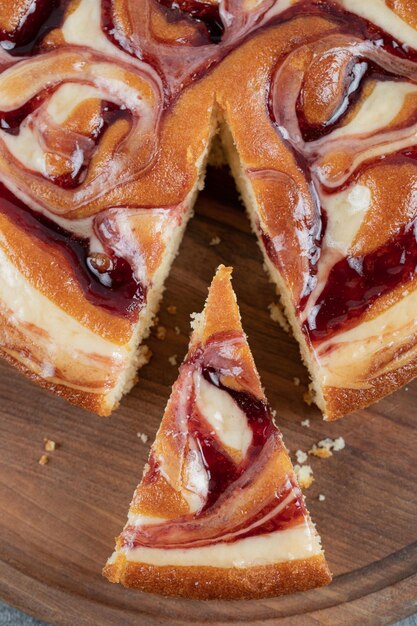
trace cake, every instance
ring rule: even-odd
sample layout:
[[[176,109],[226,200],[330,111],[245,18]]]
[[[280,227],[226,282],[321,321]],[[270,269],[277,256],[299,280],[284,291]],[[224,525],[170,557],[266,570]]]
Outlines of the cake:
[[[331,420],[376,401],[416,376],[416,224],[417,22],[412,0],[231,0],[217,1],[125,0],[3,0],[0,9],[0,340],[1,355],[36,382],[77,404],[106,416],[134,383],[137,370],[147,359],[143,343],[159,305],[164,283],[202,183],[211,145],[218,136],[251,220],[284,311],[310,374],[312,395],[326,419]]]
[[[230,279],[232,270],[221,265],[212,283],[203,313],[195,316],[188,354],[182,364],[140,483],[133,497],[126,526],[116,541],[116,549],[102,572],[112,582],[149,592],[202,599],[259,598],[306,590],[329,583],[331,578],[315,527],[312,523],[279,430],[275,425],[240,320],[238,308]]]

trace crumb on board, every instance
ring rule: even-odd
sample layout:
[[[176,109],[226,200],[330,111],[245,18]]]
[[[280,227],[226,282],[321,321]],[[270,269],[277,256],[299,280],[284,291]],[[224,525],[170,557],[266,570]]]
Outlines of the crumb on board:
[[[345,441],[343,437],[339,437],[334,440],[330,438],[324,439],[313,445],[309,452],[310,455],[320,458],[328,458],[332,456],[334,452],[342,451],[345,447]]]
[[[308,451],[309,455],[319,458],[324,459],[333,456],[333,452],[329,449],[325,448],[321,448],[314,444],[312,448]]]
[[[162,341],[166,339],[167,331],[166,327],[159,325],[156,329],[156,337],[157,339]]]
[[[56,442],[50,439],[45,437],[44,440],[44,447],[45,451],[50,452],[55,450],[56,448]]]
[[[344,449],[346,445],[345,441],[343,437],[337,437],[333,442],[333,449],[335,452],[340,451]]]
[[[275,303],[271,303],[268,307],[272,321],[279,323],[282,328],[287,332],[290,332],[290,327],[288,322],[279,304]]]
[[[137,353],[138,361],[138,368],[142,367],[148,364],[152,358],[153,354],[150,348],[146,344],[142,344],[139,348]]]
[[[177,355],[175,354],[168,358],[169,363],[173,366],[176,366],[177,364]]]
[[[38,463],[41,465],[46,465],[49,461],[49,457],[45,454],[44,454],[39,458]]]
[[[215,236],[210,240],[209,245],[212,246],[216,246],[220,244],[221,242],[221,241],[220,237],[216,236]]]
[[[294,385],[298,387],[299,385],[300,387],[301,380],[300,382],[300,378],[296,377],[294,377],[293,380]]]
[[[148,435],[144,434],[146,433],[137,432],[137,436],[142,442],[142,443],[146,444],[148,440]]]
[[[296,454],[296,459],[298,464],[302,464],[306,462],[308,457],[308,456],[305,452],[301,450],[297,450],[295,454]]]
[[[177,307],[174,305],[168,305],[166,311],[167,309],[168,314],[172,315],[176,315],[177,311]]]
[[[309,428],[310,426],[310,420],[308,419],[306,419],[302,421],[301,424],[302,427]]]
[[[321,502],[325,501],[326,497],[325,495],[321,494],[319,494],[318,499]]]
[[[180,331],[181,333],[179,326],[175,326],[174,329],[174,331],[176,335],[180,335]]]
[[[308,389],[303,395],[304,402],[309,406],[311,406],[314,402],[314,394],[312,390],[310,389]]]
[[[298,481],[299,485],[302,489],[308,489],[312,484],[314,482],[313,471],[310,465],[294,465],[294,471]]]

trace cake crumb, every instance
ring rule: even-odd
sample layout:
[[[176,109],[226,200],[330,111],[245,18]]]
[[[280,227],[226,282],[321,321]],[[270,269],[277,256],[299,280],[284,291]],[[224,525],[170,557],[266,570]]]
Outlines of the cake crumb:
[[[310,426],[310,420],[308,419],[301,421],[301,426],[307,428],[311,427]]]
[[[44,440],[44,447],[45,451],[50,452],[55,450],[56,448],[56,442],[45,437]]]
[[[176,335],[180,335],[180,331],[181,333],[179,326],[175,326],[174,329],[174,331]]]
[[[333,449],[335,452],[340,451],[344,449],[346,445],[345,441],[343,437],[339,437],[333,441]]]
[[[294,385],[298,387],[299,385],[300,387],[300,382],[301,382],[299,378],[298,377],[294,377],[293,381]]]
[[[157,339],[162,341],[166,339],[167,331],[166,327],[159,325],[156,329],[156,335]]]
[[[220,244],[221,242],[221,241],[220,237],[216,236],[215,236],[210,240],[209,245],[212,246],[216,246]]]
[[[38,463],[41,465],[46,465],[49,461],[49,457],[45,454],[44,454],[39,458]]]
[[[312,389],[308,389],[303,395],[304,402],[309,406],[311,406],[314,402],[314,396],[312,391],[310,390]]]
[[[321,494],[319,494],[318,499],[321,502],[325,501],[326,497],[325,495]]]
[[[139,348],[137,354],[138,364],[138,368],[140,368],[148,364],[152,358],[153,354],[150,348],[146,344],[142,344]]]
[[[308,489],[312,484],[314,482],[313,471],[310,465],[294,465],[294,471],[298,481],[299,485],[302,489]]]
[[[328,458],[332,456],[334,452],[342,451],[345,447],[345,441],[343,437],[340,437],[333,440],[330,438],[323,439],[316,444],[309,450],[309,454],[316,457],[321,458]]]
[[[146,433],[137,432],[137,436],[142,442],[142,443],[146,444],[148,440],[148,435],[144,434]]]
[[[173,366],[176,366],[177,364],[177,355],[175,354],[168,358],[169,363]]]
[[[284,330],[289,333],[290,331],[290,327],[288,322],[279,304],[275,303],[271,303],[268,307],[272,321],[279,323]]]
[[[301,450],[297,450],[296,453],[297,464],[301,464],[305,463],[308,457],[308,456],[305,452]]]
[[[168,314],[172,315],[176,315],[177,311],[177,307],[174,305],[168,305],[166,311],[167,309]]]
[[[329,449],[325,448],[321,448],[314,444],[312,448],[308,451],[309,455],[324,459],[333,456],[333,452]]]

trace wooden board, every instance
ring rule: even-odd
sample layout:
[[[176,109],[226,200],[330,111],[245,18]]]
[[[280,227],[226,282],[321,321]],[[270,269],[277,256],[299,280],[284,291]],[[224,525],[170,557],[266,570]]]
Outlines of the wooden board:
[[[388,624],[417,611],[417,428],[417,386],[416,382],[375,406],[331,425],[323,423],[317,410],[302,402],[308,381],[295,342],[270,319],[267,307],[274,300],[274,290],[263,271],[261,257],[230,179],[223,171],[211,172],[169,279],[160,318],[168,330],[166,341],[148,340],[155,357],[141,373],[140,382],[111,418],[103,419],[72,407],[32,385],[5,364],[0,364],[1,429],[0,449],[0,597],[50,624],[83,625],[229,624],[342,625]],[[111,585],[101,577],[101,568],[113,547],[113,538],[124,524],[130,499],[139,478],[177,371],[167,359],[175,353],[182,359],[188,343],[190,312],[201,310],[211,278],[219,262],[235,265],[234,282],[244,323],[269,400],[278,413],[280,426],[290,450],[305,449],[324,437],[344,436],[348,447],[328,460],[312,459],[316,481],[307,494],[309,507],[320,531],[335,580],[329,588],[286,598],[252,602],[199,602],[158,598]],[[60,443],[46,467],[38,464],[45,436]],[[165,312],[167,304],[177,305],[176,317]],[[213,236],[220,236],[221,244],[212,247],[208,245]],[[137,431],[150,436],[146,446],[137,436]],[[310,418],[311,428],[303,428],[300,421]],[[319,493],[326,496],[325,502],[318,502]],[[296,387],[293,377],[298,377],[302,383]]]

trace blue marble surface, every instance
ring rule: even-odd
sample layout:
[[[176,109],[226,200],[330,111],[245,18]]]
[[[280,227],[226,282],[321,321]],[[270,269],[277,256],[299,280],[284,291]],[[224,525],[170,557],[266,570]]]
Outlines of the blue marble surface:
[[[38,621],[15,609],[10,607],[6,604],[0,603],[0,626],[48,626],[43,622]],[[417,615],[396,624],[395,626],[417,626]]]

